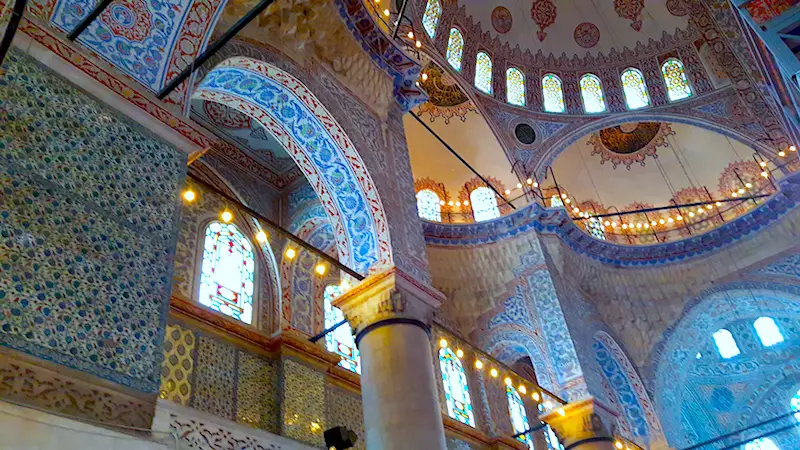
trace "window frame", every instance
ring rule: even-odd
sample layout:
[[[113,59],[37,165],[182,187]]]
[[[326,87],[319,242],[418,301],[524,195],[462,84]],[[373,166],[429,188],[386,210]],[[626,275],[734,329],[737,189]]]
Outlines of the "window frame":
[[[686,67],[682,60],[678,58],[673,56],[666,59],[661,63],[659,68],[665,88],[667,96],[667,100],[671,103],[679,102],[685,100],[689,99],[695,96],[695,92],[691,81],[686,71]],[[682,71],[684,77],[685,77],[689,91],[689,93],[687,96],[677,99],[672,100],[670,93],[669,84],[667,83],[667,79],[666,75],[664,71],[664,66],[671,61],[674,61],[680,64]]]
[[[469,198],[473,219],[476,222],[484,222],[496,219],[502,216],[499,203],[497,194],[493,190],[486,186],[477,186],[469,192]],[[474,201],[473,194],[479,190],[487,190],[494,202],[493,208],[493,212],[496,211],[496,215],[490,218],[485,218],[479,219],[476,217],[476,202]],[[479,205],[481,203],[477,203]]]
[[[547,72],[541,76],[540,81],[542,93],[542,110],[547,113],[556,114],[563,114],[567,113],[567,109],[566,100],[564,89],[564,83],[560,76],[554,72]],[[558,82],[560,93],[562,108],[560,111],[553,111],[547,109],[547,102],[546,100],[547,94],[545,90],[545,79],[550,76],[554,77]]]
[[[435,39],[437,34],[439,25],[441,24],[441,20],[443,13],[442,0],[427,0],[425,9],[423,11],[423,15],[421,21],[423,25],[423,28],[430,39]],[[438,6],[438,16],[435,23],[433,25],[433,29],[432,33],[429,32],[424,21],[429,8],[434,1]]]
[[[712,339],[717,350],[718,355],[723,359],[730,359],[735,357],[741,355],[741,351],[736,340],[731,331],[726,328],[720,328],[712,334]],[[728,356],[724,355],[717,338],[720,334],[724,335],[728,338],[730,338],[730,341],[737,352]]]
[[[429,188],[424,188],[418,190],[415,194],[415,199],[417,202],[417,210],[418,214],[417,214],[420,219],[425,220],[432,222],[436,222],[440,223],[443,222],[442,217],[442,207],[441,202],[443,201],[440,197],[438,193]],[[427,191],[433,194],[437,198],[436,204],[438,215],[439,216],[438,220],[429,219],[420,215],[419,206],[419,194],[424,191]]]
[[[446,45],[445,54],[445,59],[452,68],[458,72],[461,72],[463,68],[463,62],[464,50],[465,44],[463,31],[456,26],[452,26],[448,33],[448,37]],[[450,58],[450,43],[453,35],[453,31],[457,32],[461,38],[461,47],[460,52],[458,56],[458,68],[454,65]]]
[[[608,112],[608,106],[606,101],[604,88],[603,83],[601,78],[595,74],[590,72],[586,72],[588,73],[583,74],[578,81],[578,85],[581,96],[582,104],[584,113],[592,115],[597,114],[603,114]],[[586,104],[586,96],[584,95],[583,80],[586,78],[592,78],[596,79],[598,83],[600,88],[600,92],[601,100],[603,108],[601,111],[588,111]]]
[[[755,331],[756,336],[761,344],[764,348],[768,348],[785,342],[785,336],[783,332],[776,321],[772,317],[768,316],[761,316],[753,321],[753,327]],[[765,339],[762,336],[760,327],[756,324],[763,320],[771,322],[770,326],[774,327],[774,331],[776,331],[778,335],[779,339],[774,341],[769,344],[765,343]]]
[[[470,392],[469,377],[463,363],[456,353],[448,346],[440,347],[436,353],[442,386],[445,399],[445,404],[448,416],[462,424],[477,428],[477,422],[475,416],[475,409],[472,400],[472,396]],[[455,400],[452,394],[452,386],[449,384],[455,381],[451,380],[446,380],[444,367],[445,363],[443,353],[448,353],[457,364],[464,377],[465,391],[466,396],[469,401],[469,409],[467,415],[470,423],[466,423],[455,416]],[[450,403],[447,401],[448,391],[451,391],[450,395],[453,405],[453,412],[451,413]]]
[[[646,78],[641,70],[633,66],[629,66],[622,70],[619,76],[625,102],[626,109],[629,111],[636,111],[649,108],[652,106],[652,99],[649,93],[649,88],[646,81]],[[629,71],[637,72],[640,76],[644,87],[644,91],[647,101],[645,105],[636,108],[632,108],[628,99],[628,95],[623,77]]]
[[[486,50],[481,50],[476,53],[475,60],[475,72],[473,82],[473,86],[480,92],[487,95],[492,96],[493,94],[493,73],[494,63],[491,56]],[[482,88],[478,86],[477,81],[479,74],[478,70],[479,68],[479,57],[484,54],[489,63],[489,72],[488,91],[483,90]]]
[[[508,66],[505,73],[506,89],[506,103],[514,106],[523,107],[527,107],[527,95],[526,76],[524,71],[518,67],[514,66]],[[522,104],[514,103],[509,100],[509,72],[516,71],[521,75],[522,81]]]

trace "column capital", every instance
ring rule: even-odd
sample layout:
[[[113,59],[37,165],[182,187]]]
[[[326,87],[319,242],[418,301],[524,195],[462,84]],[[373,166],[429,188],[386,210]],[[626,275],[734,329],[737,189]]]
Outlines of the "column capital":
[[[540,420],[547,423],[555,432],[566,449],[579,449],[585,445],[587,449],[613,449],[614,440],[603,417],[609,412],[592,398],[588,398],[583,400],[565,405],[540,416]]]
[[[445,298],[444,294],[394,267],[372,274],[348,291],[343,293],[331,303],[340,308],[353,329],[357,344],[365,333],[376,327],[398,323],[405,323],[419,326],[429,331],[433,310],[439,307]]]

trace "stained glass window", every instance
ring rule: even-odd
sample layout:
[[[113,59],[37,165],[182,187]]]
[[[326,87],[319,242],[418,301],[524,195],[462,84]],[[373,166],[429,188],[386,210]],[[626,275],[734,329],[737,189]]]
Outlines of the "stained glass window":
[[[529,430],[530,428],[524,404],[520,396],[512,386],[506,386],[506,394],[508,402],[509,412],[512,424],[513,430],[515,434]],[[527,444],[530,449],[534,450],[533,441],[527,433],[518,437],[517,439]]]
[[[774,320],[769,317],[760,317],[754,321],[754,327],[759,338],[763,346],[768,347],[783,342],[784,338],[780,330]]]
[[[565,105],[561,79],[556,74],[546,74],[542,79],[543,105],[546,112],[562,113],[565,112]]]
[[[780,450],[774,442],[769,438],[759,438],[749,442],[744,446],[744,450]]]
[[[592,217],[587,220],[587,228],[590,234],[594,237],[600,240],[605,240],[604,230],[603,225],[599,219]]]
[[[726,329],[720,329],[713,334],[713,338],[716,346],[721,357],[727,359],[739,355],[740,351],[731,333]]]
[[[338,354],[342,357],[339,365],[353,372],[360,374],[360,358],[358,349],[356,347],[351,328],[349,324],[345,323],[326,335],[326,347],[328,351]],[[324,291],[325,329],[327,329],[344,320],[344,316],[341,310],[332,305],[332,300],[341,293],[339,285],[327,285]]]
[[[550,208],[564,207],[564,205],[563,201],[560,197],[559,195],[552,195],[550,199]]]
[[[791,410],[795,412],[795,417],[799,422],[800,420],[800,390],[798,390],[798,391],[790,400],[790,404]]]
[[[481,91],[490,95],[492,91],[492,61],[488,54],[484,52],[478,52],[476,59],[476,67],[474,85]]]
[[[669,59],[662,64],[661,69],[667,89],[668,96],[670,101],[678,101],[690,97],[692,94],[688,79],[682,62],[676,59]]]
[[[601,113],[606,111],[606,106],[601,82],[599,78],[592,74],[585,74],[580,80],[581,95],[583,99],[584,109],[586,113]]]
[[[564,450],[564,446],[560,442],[552,428],[548,425],[546,425],[544,434],[547,445],[549,450]]]
[[[507,87],[506,85],[507,102],[514,105],[521,106],[525,106],[526,102],[525,95],[525,82],[523,73],[518,69],[514,67],[507,69],[506,76]]]
[[[435,36],[436,31],[442,12],[441,4],[439,0],[428,0],[423,19],[423,26],[427,34],[432,38]]]
[[[650,105],[650,101],[645,81],[642,72],[634,68],[628,68],[621,74],[621,79],[626,102],[628,109],[633,110],[643,108]]]
[[[441,200],[436,193],[429,189],[423,189],[416,193],[418,213],[419,217],[427,220],[439,222],[441,221],[441,207],[440,202]]]
[[[206,227],[205,234],[199,294],[199,300],[201,304],[246,323],[252,323],[255,262],[251,243],[232,223],[212,222]]]
[[[453,68],[459,71],[461,70],[462,56],[464,43],[462,33],[456,28],[452,28],[450,31],[446,56],[448,61]]]
[[[490,220],[499,217],[500,213],[498,208],[496,195],[492,190],[487,187],[479,187],[470,192],[470,201],[472,205],[473,214],[475,221],[481,221]]]
[[[447,347],[439,349],[439,357],[448,412],[449,416],[463,423],[475,427],[475,422],[466,375],[460,360],[454,352]]]

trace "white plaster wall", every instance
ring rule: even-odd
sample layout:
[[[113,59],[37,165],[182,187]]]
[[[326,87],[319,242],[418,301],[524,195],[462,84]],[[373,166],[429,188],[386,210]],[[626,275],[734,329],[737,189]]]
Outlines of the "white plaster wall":
[[[154,441],[129,435],[36,410],[0,401],[0,449],[5,450],[37,450],[41,449],[76,450],[175,450],[174,440],[169,433],[154,433]]]

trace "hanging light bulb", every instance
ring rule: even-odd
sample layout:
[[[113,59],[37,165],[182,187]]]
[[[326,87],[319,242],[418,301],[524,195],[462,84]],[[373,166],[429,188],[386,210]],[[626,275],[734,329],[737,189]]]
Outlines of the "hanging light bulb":
[[[345,291],[349,289],[350,287],[350,282],[346,279],[342,279],[340,283],[340,289],[343,291]]]
[[[479,370],[481,370],[483,367],[483,362],[480,360],[476,360],[475,363],[475,368]]]
[[[746,188],[752,188],[752,183],[749,182],[745,184]]]
[[[644,229],[649,229],[650,225],[648,222],[645,222],[643,226]]]
[[[490,371],[490,375],[495,378],[497,377],[499,373],[498,372],[496,368],[492,368]]]
[[[231,221],[233,219],[233,215],[230,211],[226,210],[222,212],[221,217],[222,221],[227,223]]]
[[[415,46],[417,48],[421,48],[422,46],[422,45],[421,41],[416,41]]]
[[[296,255],[296,251],[292,248],[288,248],[285,253],[285,257],[290,260],[292,260]]]
[[[325,274],[327,269],[325,265],[321,263],[319,264],[317,264],[315,268],[315,271],[321,276]]]
[[[464,206],[468,206],[469,205],[469,201],[465,200],[463,203]]]
[[[566,199],[567,198],[567,194],[563,193],[562,192],[561,197],[562,199]]]
[[[510,377],[506,377],[504,380],[505,385],[508,386],[512,386],[513,383],[511,378]]]
[[[461,202],[459,201],[458,200],[455,204],[456,207],[460,207],[461,206]]]
[[[610,226],[611,224],[611,222],[607,220],[604,223],[605,226]]]
[[[659,224],[663,225],[665,224],[665,220],[664,219],[660,219],[659,222]]]
[[[767,162],[766,161],[762,161],[759,163],[761,167],[765,167],[767,166]]]
[[[558,414],[563,417],[564,415],[565,417],[565,412],[564,408],[559,408],[558,410]]]
[[[677,215],[679,216],[676,216],[676,220],[681,221],[683,220],[683,217],[681,215]]]
[[[456,354],[459,359],[463,358],[464,354],[463,350],[459,349],[457,349]]]
[[[454,206],[454,202],[451,200],[452,201],[448,201],[448,205],[450,206]]]
[[[762,171],[761,174],[762,177],[767,178],[769,177],[769,175],[766,171]]]
[[[526,181],[527,184],[530,185],[534,182],[533,181],[531,178],[528,178]]]
[[[521,384],[518,388],[518,390],[522,395],[526,395],[527,391],[527,390],[526,386],[522,385]]]
[[[187,202],[191,202],[196,199],[196,195],[194,191],[190,189],[188,189],[183,193],[183,197]]]
[[[384,15],[388,17],[390,14],[390,10],[388,9],[384,9],[383,14],[384,12]]]
[[[719,201],[714,204],[718,207],[722,206],[722,202],[719,202]]]
[[[784,157],[786,156],[786,152],[784,151],[779,151],[777,156]]]
[[[622,226],[623,229],[627,229],[628,227],[629,226],[625,223],[623,223]]]
[[[521,183],[517,183],[517,188],[520,189],[522,188],[522,184]]]
[[[565,200],[564,198],[564,203],[569,204],[571,203],[571,199],[567,198]]]
[[[636,227],[637,229],[641,229],[642,227],[642,223],[638,222],[640,223],[636,223]]]
[[[690,216],[688,217],[694,217],[695,215],[695,213],[691,211],[690,211],[688,215]]]
[[[794,145],[789,146],[789,151],[794,152],[797,150],[796,146]]]
[[[674,223],[674,219],[671,217],[667,219],[667,222],[671,224],[672,223]]]
[[[652,222],[651,220],[651,225],[654,226],[656,226],[656,222],[657,223],[654,219]]]
[[[413,39],[414,38],[414,34],[413,31],[409,31],[407,35],[409,39]]]
[[[617,223],[612,221],[611,224],[612,227],[616,227],[617,225]]]
[[[440,200],[439,204],[441,205],[439,206],[444,206],[446,204],[444,200]]]
[[[580,209],[578,207],[574,207],[573,209],[573,213],[577,213],[576,214],[580,212]]]
[[[443,348],[447,348],[448,345],[448,341],[446,339],[442,338],[439,342],[440,347]]]
[[[533,185],[534,188],[537,188],[539,186],[538,182],[534,182]]]
[[[506,195],[508,195],[512,192],[508,189],[507,189],[504,191]]]
[[[421,76],[421,77],[423,81],[427,81],[429,76],[428,75],[428,74],[423,72]]]
[[[745,189],[744,188],[740,188],[738,191],[739,194],[743,194],[745,193]]]
[[[533,392],[532,397],[533,400],[537,402],[540,400],[540,396],[538,392]]]
[[[263,243],[267,241],[268,237],[266,233],[262,230],[260,230],[256,235],[256,240],[259,242]]]

